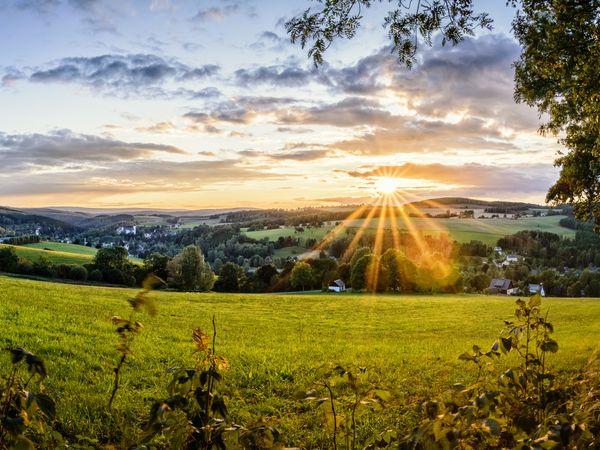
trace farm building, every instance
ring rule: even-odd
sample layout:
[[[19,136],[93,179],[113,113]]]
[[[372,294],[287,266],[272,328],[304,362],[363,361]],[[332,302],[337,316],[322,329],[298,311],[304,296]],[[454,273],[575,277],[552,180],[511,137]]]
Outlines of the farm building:
[[[343,292],[346,290],[346,286],[344,281],[340,279],[336,279],[328,288],[329,291],[334,292]]]
[[[512,281],[508,279],[492,279],[488,288],[489,289],[497,292],[498,293],[507,295],[509,290],[512,288]]]

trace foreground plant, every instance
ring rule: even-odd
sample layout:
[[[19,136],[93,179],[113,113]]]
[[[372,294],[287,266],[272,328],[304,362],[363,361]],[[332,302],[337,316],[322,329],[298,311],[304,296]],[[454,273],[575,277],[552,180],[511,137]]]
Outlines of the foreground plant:
[[[473,346],[473,353],[463,353],[458,359],[473,362],[478,369],[476,382],[468,387],[458,384],[441,399],[423,403],[423,420],[418,428],[406,438],[401,448],[410,449],[486,448],[493,449],[600,448],[600,359],[594,354],[585,372],[570,381],[561,381],[547,366],[548,355],[558,351],[558,344],[551,336],[554,327],[541,313],[541,296],[537,293],[527,301],[517,299],[516,320],[505,322],[506,327],[488,351],[484,352],[477,346]],[[499,364],[501,356],[513,355],[517,363],[506,370]]]
[[[259,420],[249,428],[228,422],[228,413],[224,396],[216,389],[223,379],[220,372],[229,367],[229,361],[224,357],[216,354],[215,346],[217,333],[214,315],[212,321],[213,333],[212,337],[198,329],[193,330],[192,337],[196,353],[200,355],[194,368],[183,368],[177,367],[169,369],[173,377],[167,389],[169,397],[153,404],[142,438],[144,443],[160,443],[161,448],[186,449],[236,448],[253,449],[274,449],[283,448],[278,431]]]
[[[386,390],[380,389],[364,367],[354,370],[338,365],[329,364],[321,367],[318,371],[319,380],[316,384],[317,390],[312,390],[304,394],[303,399],[317,404],[322,408],[325,426],[330,433],[332,441],[332,448],[356,449],[358,444],[357,434],[360,423],[366,413],[370,411],[381,410],[385,405],[385,401],[390,400],[391,394]],[[396,432],[388,430],[370,439],[367,445],[371,448],[388,445],[396,440]]]
[[[125,318],[118,316],[113,316],[111,320],[117,326],[116,331],[119,336],[119,341],[117,347],[120,357],[114,369],[114,382],[110,397],[108,404],[109,409],[111,407],[116,394],[119,388],[120,378],[120,372],[128,356],[131,352],[132,345],[137,335],[143,327],[142,323],[136,320],[136,314],[143,309],[151,316],[155,316],[157,311],[154,300],[149,297],[149,292],[157,286],[165,282],[154,275],[149,275],[142,284],[142,290],[134,297],[127,300],[132,308],[129,318]]]
[[[0,449],[16,448],[23,449],[33,449],[34,445],[25,435],[26,430],[35,429],[42,431],[46,422],[52,421],[55,417],[56,410],[55,403],[48,395],[44,394],[42,381],[47,375],[45,364],[39,357],[21,348],[5,348],[11,355],[12,366],[9,375],[3,379],[3,385],[0,389]],[[26,372],[22,369],[26,365]]]

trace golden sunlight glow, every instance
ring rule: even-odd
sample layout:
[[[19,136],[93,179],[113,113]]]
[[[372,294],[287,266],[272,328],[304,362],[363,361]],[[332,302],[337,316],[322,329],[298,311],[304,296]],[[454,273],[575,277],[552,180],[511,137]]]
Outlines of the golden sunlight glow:
[[[431,279],[440,281],[451,274],[453,267],[452,245],[445,228],[440,222],[428,217],[405,197],[403,192],[396,183],[398,179],[382,177],[379,191],[380,195],[372,205],[364,205],[358,208],[328,233],[326,237],[313,248],[322,251],[344,232],[351,230],[353,236],[340,260],[347,263],[362,241],[363,236],[371,239],[373,260],[365,275],[365,291],[375,293],[379,288],[379,278],[381,266],[381,258],[387,248],[393,248],[402,252],[406,251],[406,241],[412,241],[413,249],[409,257],[416,267],[426,271]],[[424,201],[425,207],[441,209],[445,206],[432,201]],[[437,246],[430,245],[434,242],[432,236],[439,240]]]
[[[393,193],[400,188],[399,180],[395,178],[385,177],[381,177],[376,180],[376,185],[375,189],[378,194],[389,195]]]

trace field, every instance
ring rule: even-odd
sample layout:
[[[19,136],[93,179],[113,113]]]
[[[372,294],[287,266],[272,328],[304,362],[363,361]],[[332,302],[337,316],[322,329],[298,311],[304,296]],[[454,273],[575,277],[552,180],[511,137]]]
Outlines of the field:
[[[73,244],[55,242],[43,241],[43,242],[28,244],[23,246],[29,248],[43,249],[41,250],[48,249],[54,251],[66,253],[85,255],[93,257],[96,254],[97,250],[96,248]]]
[[[94,248],[80,245],[45,241],[38,243],[28,244],[20,246],[13,246],[17,254],[23,258],[33,262],[39,259],[42,255],[48,258],[54,264],[81,264],[92,263],[97,250]],[[141,264],[142,260],[139,258],[130,256],[129,260],[136,264]],[[5,244],[0,244],[0,248],[9,246]]]
[[[117,395],[112,414],[106,415],[106,408],[112,381],[112,369],[117,359],[115,348],[117,336],[110,322],[111,315],[129,315],[127,300],[135,291],[128,289],[63,285],[0,276],[0,347],[15,345],[22,346],[44,358],[48,367],[47,393],[57,399],[59,427],[76,442],[76,435],[83,435],[127,449],[136,439],[140,424],[148,414],[153,400],[164,397],[168,367],[192,364],[191,330],[197,326],[209,331],[212,314],[217,320],[217,352],[230,360],[231,366],[224,374],[228,406],[234,420],[243,423],[262,417],[281,431],[287,445],[308,448],[328,448],[331,443],[321,424],[321,411],[315,406],[296,399],[296,391],[314,389],[317,381],[314,369],[327,362],[366,367],[367,372],[381,379],[379,385],[393,391],[394,398],[385,409],[361,425],[361,438],[388,427],[405,431],[413,424],[417,406],[422,400],[454,383],[472,381],[473,369],[456,357],[476,343],[485,346],[491,344],[502,324],[502,319],[511,317],[514,298],[469,295],[447,296],[376,296],[344,294],[288,295],[260,294],[188,294],[155,292],[159,310],[156,317],[139,316],[145,327],[134,346],[133,355],[122,371],[123,388]],[[574,370],[582,365],[600,341],[600,299],[545,299],[544,304],[556,328],[555,337],[562,347],[550,363],[561,369]],[[0,370],[8,371],[8,356]]]
[[[21,257],[33,262],[39,259],[42,255],[48,258],[53,264],[83,264],[93,262],[93,258],[95,253],[95,249],[88,249],[93,252],[87,253],[80,249],[82,246],[77,246],[69,244],[64,244],[45,242],[37,244],[30,244],[26,246],[13,246],[17,254]],[[4,244],[0,244],[0,248],[9,246]],[[52,250],[45,250],[45,248],[52,248]]]
[[[516,219],[503,218],[485,219],[459,219],[455,218],[447,219],[409,218],[403,219],[399,216],[396,223],[399,229],[405,231],[413,230],[426,235],[438,235],[443,232],[448,233],[451,238],[459,242],[468,242],[472,240],[479,240],[494,246],[499,238],[524,230],[536,230],[550,232],[566,237],[573,237],[576,231],[559,226],[559,220],[565,216],[549,216],[547,217],[531,217]],[[281,236],[288,236],[299,237],[303,239],[312,238],[320,240],[334,227],[325,226],[320,228],[305,229],[305,233],[296,233],[294,227],[246,232],[248,236],[258,239],[266,237],[273,242]],[[364,219],[347,220],[347,228],[356,230],[366,224]],[[365,227],[367,233],[373,233],[380,225],[380,219],[374,217]],[[388,230],[392,229],[392,221],[388,218],[383,225],[384,229]]]

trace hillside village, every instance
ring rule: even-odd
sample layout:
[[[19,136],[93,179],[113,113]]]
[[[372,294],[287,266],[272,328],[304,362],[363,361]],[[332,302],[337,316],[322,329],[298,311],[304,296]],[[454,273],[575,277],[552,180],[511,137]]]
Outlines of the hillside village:
[[[50,217],[31,212],[6,209],[0,215],[2,245],[37,245],[41,256],[55,257],[47,242],[88,247],[93,251],[123,248],[128,256],[145,264],[160,257],[172,259],[188,245],[197,245],[213,272],[218,276],[225,265],[231,265],[243,275],[236,283],[235,290],[293,290],[288,278],[293,268],[301,261],[310,265],[311,278],[305,287],[340,292],[352,289],[351,251],[373,246],[375,229],[365,232],[360,225],[368,219],[345,220],[353,207],[333,209],[217,211],[205,216],[169,214],[149,211],[131,214],[124,212],[97,215],[57,210],[45,211]],[[440,224],[449,230],[447,237],[424,234],[431,252],[440,252],[450,261],[457,278],[452,281],[433,281],[428,264],[418,252],[412,256],[415,237],[402,230],[398,231],[405,242],[399,250],[416,267],[424,266],[411,282],[391,289],[475,292],[503,295],[523,295],[538,291],[555,296],[588,296],[600,291],[597,280],[600,263],[600,246],[590,227],[573,219],[568,210],[544,209],[536,205],[509,204],[501,206],[475,205],[463,198],[464,204],[429,205],[411,205],[409,220],[429,226]],[[531,227],[529,231],[503,235],[471,232],[480,223],[485,223],[486,230],[494,230],[494,224],[502,224],[509,230]],[[138,279],[129,268],[130,275],[109,276],[105,281],[117,282]],[[57,269],[24,267],[22,272],[55,273]],[[90,261],[86,268],[96,280],[104,280]],[[384,249],[391,245],[392,229],[384,232]],[[538,230],[545,223],[561,224],[550,232]],[[329,237],[340,226],[344,233]],[[453,229],[466,231],[456,231],[459,241],[453,241]],[[62,268],[59,273],[66,274],[69,270]],[[354,239],[353,248],[347,248]]]

